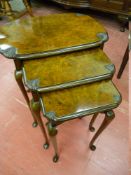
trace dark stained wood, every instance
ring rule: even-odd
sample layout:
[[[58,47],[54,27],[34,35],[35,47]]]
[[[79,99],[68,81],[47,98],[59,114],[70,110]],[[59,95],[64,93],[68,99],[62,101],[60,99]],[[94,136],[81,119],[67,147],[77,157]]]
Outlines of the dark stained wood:
[[[66,7],[71,7],[84,8],[96,10],[108,13],[115,14],[118,16],[118,19],[120,23],[121,27],[121,29],[119,30],[124,31],[125,29],[125,27],[129,19],[129,16],[131,19],[131,1],[129,0],[78,0],[80,1],[74,0],[51,0],[54,1],[65,6]]]
[[[78,0],[80,1],[72,0],[52,0],[61,4],[62,4],[73,7],[89,8],[94,9],[98,9],[102,11],[108,12],[116,14],[123,14],[127,15],[127,11],[128,9],[128,12],[131,7],[128,5],[131,5],[131,1],[130,3],[129,0],[111,0],[113,1],[109,0]]]
[[[118,73],[117,78],[120,79],[124,70],[127,63],[129,59],[129,45],[128,45],[125,52],[124,57],[123,57],[121,65]]]

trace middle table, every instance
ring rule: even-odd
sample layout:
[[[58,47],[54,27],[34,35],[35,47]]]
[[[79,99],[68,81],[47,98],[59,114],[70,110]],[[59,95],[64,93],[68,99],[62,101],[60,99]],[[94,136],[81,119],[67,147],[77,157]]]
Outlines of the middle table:
[[[83,51],[76,52],[64,54],[56,56],[49,57],[41,59],[37,59],[33,60],[23,61],[23,75],[25,82],[29,89],[33,90],[44,91],[42,92],[66,88],[75,86],[85,84],[102,80],[107,79],[111,79],[113,75],[115,70],[114,66],[104,52],[99,48],[93,48],[95,49],[90,49]]]

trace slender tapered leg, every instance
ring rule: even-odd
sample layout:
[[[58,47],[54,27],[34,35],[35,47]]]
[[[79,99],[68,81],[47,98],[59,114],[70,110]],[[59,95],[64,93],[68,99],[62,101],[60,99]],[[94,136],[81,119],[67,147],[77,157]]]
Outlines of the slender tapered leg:
[[[30,107],[29,100],[28,96],[23,83],[22,80],[22,71],[21,70],[17,71],[16,69],[15,74],[15,78],[19,87],[20,88],[23,95],[26,101],[29,108],[30,108]],[[33,117],[34,122],[33,122],[32,126],[35,127],[38,125],[37,122],[37,121],[34,114],[31,109],[30,109]]]
[[[129,59],[129,45],[128,45],[125,52],[121,65],[118,73],[117,78],[120,79],[122,74]]]
[[[113,111],[112,110],[110,111],[105,112],[105,117],[100,127],[97,132],[96,132],[89,145],[90,148],[93,152],[96,148],[96,146],[94,144],[95,141],[102,132],[110,123],[115,117],[115,115]]]
[[[47,126],[49,135],[54,148],[55,154],[53,158],[53,162],[57,162],[59,158],[58,152],[57,141],[56,139],[57,131],[56,127],[53,127],[51,123],[49,122],[48,121]]]
[[[89,126],[89,130],[92,132],[94,132],[95,131],[95,127],[94,129],[93,125],[98,115],[98,113],[97,113],[95,114],[94,114],[90,122]]]
[[[23,2],[30,15],[33,16],[33,15],[30,2],[28,1],[30,0],[23,0]]]
[[[30,106],[36,117],[38,123],[40,127],[42,132],[45,139],[45,142],[44,147],[46,150],[49,146],[49,143],[47,135],[44,127],[43,122],[40,115],[40,106],[39,102],[36,102],[32,99],[30,102]]]

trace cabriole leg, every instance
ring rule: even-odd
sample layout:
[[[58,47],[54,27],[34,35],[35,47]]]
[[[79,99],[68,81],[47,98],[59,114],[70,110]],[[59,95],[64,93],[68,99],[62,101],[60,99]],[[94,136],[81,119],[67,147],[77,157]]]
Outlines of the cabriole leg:
[[[98,113],[95,113],[92,118],[89,125],[89,129],[92,133],[93,132],[95,131],[95,127],[94,129],[93,125],[98,115]]]
[[[47,124],[48,132],[52,143],[54,148],[55,154],[53,158],[53,162],[57,162],[59,158],[58,151],[57,142],[56,138],[57,132],[57,130],[55,126],[54,128],[50,122],[48,123]]]
[[[45,139],[45,141],[44,148],[47,149],[48,149],[49,145],[48,137],[47,136],[44,125],[43,126],[43,122],[41,118],[40,111],[40,107],[39,102],[36,102],[32,99],[30,103],[30,106],[35,115],[35,116],[40,127],[42,132]]]
[[[28,96],[23,83],[22,78],[22,71],[21,70],[17,71],[16,69],[15,74],[15,78],[19,87],[20,88],[23,95],[26,101],[29,108],[30,108],[30,107],[29,100]],[[38,125],[37,122],[37,121],[34,114],[31,109],[30,109],[33,117],[34,122],[33,122],[32,126],[35,127]]]
[[[90,148],[93,152],[96,148],[94,144],[95,141],[98,137],[103,131],[110,123],[115,117],[115,115],[113,111],[112,110],[110,111],[105,112],[105,117],[100,127],[97,132],[96,132],[89,145]]]

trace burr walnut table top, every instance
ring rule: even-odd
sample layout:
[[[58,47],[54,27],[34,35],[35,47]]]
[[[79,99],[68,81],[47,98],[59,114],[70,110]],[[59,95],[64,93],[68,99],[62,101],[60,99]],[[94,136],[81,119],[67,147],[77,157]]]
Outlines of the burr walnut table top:
[[[50,55],[54,55],[62,53],[94,47],[101,45],[108,39],[106,31],[102,25],[98,22],[92,18],[86,15],[82,15],[73,13],[66,13],[64,14],[56,14],[45,16],[27,17],[26,19],[22,19],[16,20],[5,25],[0,28],[0,53],[9,58],[26,59],[28,58],[33,59],[31,58],[45,57]]]
[[[90,49],[82,51],[65,54],[49,57],[42,59],[35,59],[31,60],[23,61],[23,73],[25,81],[25,84],[29,87],[27,88],[34,89],[41,88],[42,91],[51,91],[57,89],[65,88],[82,84],[98,81],[112,77],[114,72],[114,66],[103,51],[99,48],[93,48],[95,49]]]
[[[121,97],[119,93],[113,84],[110,80],[105,80],[107,81],[103,81],[90,84],[86,85],[79,86],[71,88],[59,90],[57,91],[48,92],[41,94],[41,96],[40,101],[42,106],[43,112],[46,117],[52,118],[52,120],[58,120],[60,121],[67,120],[70,118],[77,118],[78,116],[82,116],[91,114],[99,112],[107,111],[115,108],[119,105],[121,101]]]

